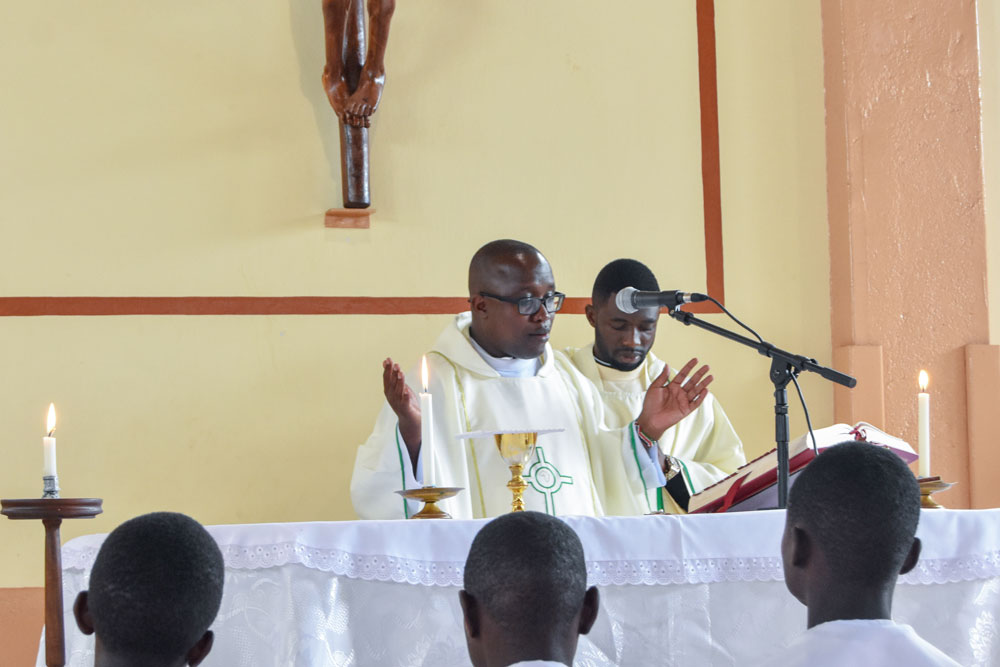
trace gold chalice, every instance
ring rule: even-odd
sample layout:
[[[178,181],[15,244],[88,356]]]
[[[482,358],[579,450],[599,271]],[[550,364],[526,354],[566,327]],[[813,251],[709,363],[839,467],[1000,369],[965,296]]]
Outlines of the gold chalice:
[[[524,468],[533,458],[538,436],[542,434],[560,432],[565,429],[521,429],[517,430],[491,431],[479,431],[460,434],[456,437],[467,439],[493,437],[500,455],[511,470],[511,479],[506,486],[511,490],[513,497],[511,512],[525,511],[523,495],[528,485],[523,479],[522,474]]]
[[[512,478],[507,484],[513,495],[512,512],[524,511],[525,508],[523,498],[524,489],[528,486],[522,476],[523,468],[533,458],[538,432],[527,432],[525,433],[498,433],[494,436],[499,453],[511,470]]]

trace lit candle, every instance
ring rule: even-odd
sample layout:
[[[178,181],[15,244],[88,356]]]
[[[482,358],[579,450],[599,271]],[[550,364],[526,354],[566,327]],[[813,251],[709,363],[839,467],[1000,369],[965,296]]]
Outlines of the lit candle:
[[[43,439],[43,451],[44,457],[43,472],[43,476],[57,476],[56,453],[56,440],[53,436],[56,423],[56,416],[54,404],[50,404],[48,412],[46,430],[47,434]]]
[[[421,445],[423,456],[423,476],[424,486],[435,486],[435,464],[433,440],[432,434],[433,428],[432,397],[428,389],[428,373],[426,355],[422,359],[421,371],[423,391],[419,395],[421,415]]]
[[[920,392],[918,396],[918,453],[919,457],[918,472],[920,477],[930,477],[930,457],[929,442],[930,436],[929,413],[929,394],[927,390],[929,377],[926,371],[920,370],[919,377]]]

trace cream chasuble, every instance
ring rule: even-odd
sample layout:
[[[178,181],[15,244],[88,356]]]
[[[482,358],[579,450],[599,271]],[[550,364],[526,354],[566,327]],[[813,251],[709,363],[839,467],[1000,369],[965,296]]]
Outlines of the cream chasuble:
[[[721,406],[710,392],[705,400],[696,410],[665,432],[658,442],[662,451],[680,461],[688,493],[693,494],[730,474],[746,462],[741,442]],[[591,347],[567,350],[557,355],[557,360],[564,364],[570,365],[598,391],[603,404],[604,426],[610,430],[630,424],[640,413],[646,391],[652,382],[662,371],[665,364],[651,353],[638,368],[628,373],[597,365]],[[664,509],[672,513],[680,513],[684,511],[667,492],[662,494]]]
[[[430,391],[433,396],[433,420],[437,486],[465,487],[458,496],[440,505],[455,518],[493,517],[510,511],[512,495],[506,486],[511,472],[499,455],[493,438],[458,440],[455,435],[468,431],[564,428],[564,432],[540,435],[534,457],[523,473],[528,485],[524,497],[527,509],[562,515],[603,515],[610,512],[603,503],[607,483],[622,485],[640,479],[634,459],[628,462],[634,469],[626,472],[620,448],[626,429],[597,432],[601,419],[601,407],[595,391],[582,396],[556,365],[551,348],[547,345],[540,367],[534,377],[502,377],[473,347],[468,336],[471,313],[461,313],[443,332],[428,355]],[[417,486],[427,448],[424,442],[416,475],[397,427],[397,417],[385,402],[371,436],[358,450],[351,485],[352,502],[359,517],[374,519],[404,518],[420,508],[414,503],[407,504],[393,491]],[[591,447],[611,444],[613,456],[594,454]],[[619,489],[621,495],[643,497],[643,488]],[[644,503],[626,503],[632,514],[647,511]],[[411,370],[406,379],[416,393],[419,374]]]

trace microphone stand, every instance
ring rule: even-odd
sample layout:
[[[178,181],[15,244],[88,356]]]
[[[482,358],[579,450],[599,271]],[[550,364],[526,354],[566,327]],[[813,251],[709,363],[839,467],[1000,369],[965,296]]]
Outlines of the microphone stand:
[[[774,386],[775,440],[777,448],[778,462],[777,484],[778,488],[778,507],[782,509],[786,508],[787,502],[789,471],[789,427],[787,394],[786,387],[793,377],[797,377],[802,371],[814,372],[830,381],[852,388],[858,383],[856,379],[833,369],[822,366],[812,359],[780,349],[767,342],[757,341],[699,319],[692,314],[676,307],[669,311],[670,316],[688,326],[693,325],[754,349],[764,356],[771,358],[770,379]]]

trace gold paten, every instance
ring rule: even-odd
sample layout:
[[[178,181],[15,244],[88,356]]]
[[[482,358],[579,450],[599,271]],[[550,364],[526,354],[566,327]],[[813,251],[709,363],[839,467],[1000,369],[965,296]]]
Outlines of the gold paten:
[[[524,511],[525,507],[523,499],[523,494],[528,485],[522,477],[523,468],[532,458],[537,440],[538,432],[526,432],[524,433],[502,433],[494,435],[499,453],[511,470],[512,478],[507,484],[513,495],[512,512]]]

